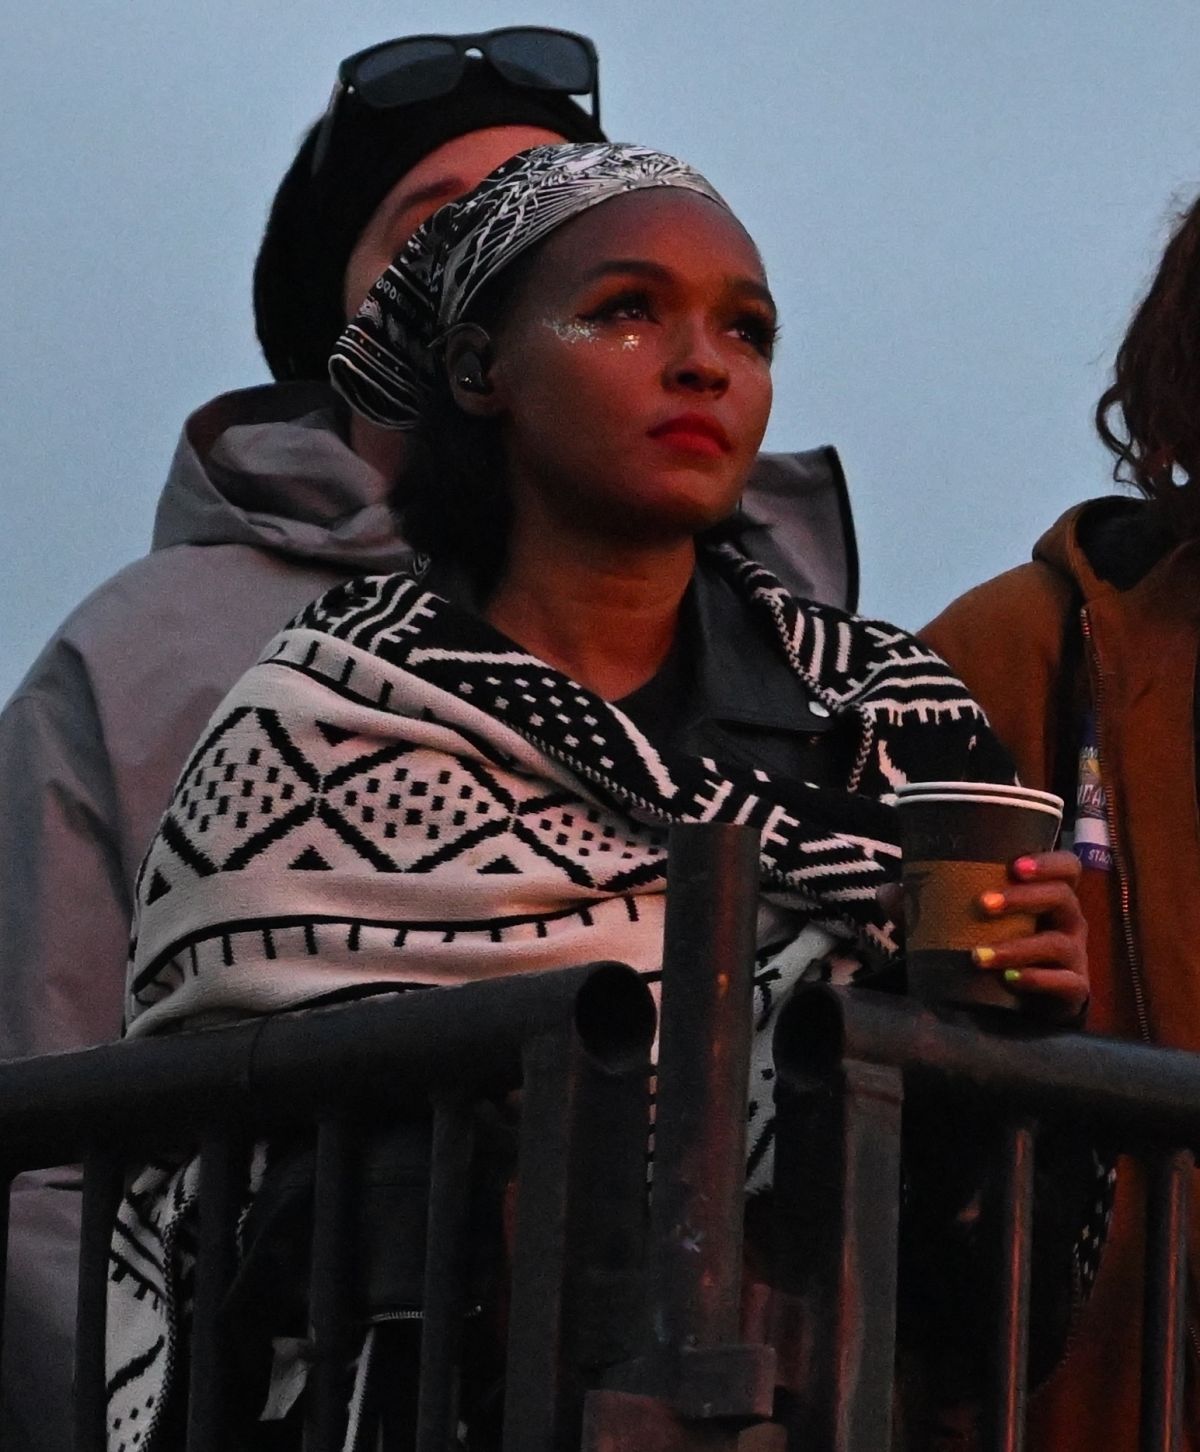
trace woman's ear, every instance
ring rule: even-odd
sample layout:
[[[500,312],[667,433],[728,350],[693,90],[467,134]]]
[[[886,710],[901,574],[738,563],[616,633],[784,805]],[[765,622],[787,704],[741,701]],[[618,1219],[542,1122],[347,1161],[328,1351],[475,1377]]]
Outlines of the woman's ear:
[[[460,324],[451,329],[445,338],[443,355],[451,394],[457,407],[472,417],[488,418],[496,416],[500,406],[489,374],[492,363],[491,339],[484,329],[474,324]]]

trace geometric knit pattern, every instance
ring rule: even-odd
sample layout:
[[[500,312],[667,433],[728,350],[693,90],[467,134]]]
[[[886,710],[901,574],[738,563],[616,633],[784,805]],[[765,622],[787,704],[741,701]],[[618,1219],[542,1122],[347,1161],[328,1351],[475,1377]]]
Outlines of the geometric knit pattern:
[[[942,662],[904,632],[791,599],[768,574],[722,546],[716,557],[752,606],[766,613],[794,670],[826,711],[858,718],[859,748],[845,792],[816,788],[708,760],[660,752],[619,709],[517,647],[479,618],[430,594],[411,576],[369,577],[344,584],[304,610],[227,698],[183,773],[139,878],[126,1016],[132,1033],[206,1013],[274,1008],[277,987],[289,1002],[356,982],[363,951],[394,958],[397,979],[438,985],[478,976],[477,955],[501,961],[531,950],[531,967],[543,966],[555,949],[537,946],[578,932],[580,915],[636,919],[641,898],[660,896],[665,878],[665,828],[673,821],[734,820],[760,828],[763,893],[847,939],[864,932],[885,955],[894,948],[874,895],[899,867],[894,812],[877,800],[904,782],[930,776],[993,779],[1009,770],[978,709]]]
[[[876,906],[876,889],[899,874],[894,809],[880,800],[909,779],[1011,779],[1011,769],[974,702],[940,659],[904,631],[790,597],[770,574],[721,545],[710,559],[773,630],[781,652],[816,704],[852,723],[859,743],[844,790],[830,790],[656,748],[623,712],[405,574],[355,579],[320,597],[283,630],[221,705],[184,771],[139,875],[126,1009],[128,1031],[134,1035],[267,1013],[361,985],[450,986],[484,977],[615,958],[656,979],[661,964],[667,829],[673,822],[734,821],[759,828],[761,893],[748,1137],[748,1188],[770,1184],[773,1124],[771,1034],[782,997],[802,977],[829,973],[828,961],[885,960],[896,953],[892,930]],[[110,1449],[146,1448],[169,1390],[186,1270],[196,1166],[147,1166],[121,1208],[110,1283]]]

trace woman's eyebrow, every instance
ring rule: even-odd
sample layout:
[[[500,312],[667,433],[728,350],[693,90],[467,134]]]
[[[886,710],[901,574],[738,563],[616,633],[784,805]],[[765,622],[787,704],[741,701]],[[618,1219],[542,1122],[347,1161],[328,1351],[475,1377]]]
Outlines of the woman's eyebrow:
[[[773,312],[777,312],[777,305],[770,289],[766,284],[752,278],[744,277],[730,277],[725,280],[731,289],[761,302]]]
[[[582,279],[588,281],[615,274],[641,276],[654,281],[667,282],[674,280],[674,274],[672,270],[660,264],[644,259],[631,258],[625,259],[618,258],[604,261],[587,270]]]
[[[610,257],[608,261],[599,262],[584,273],[584,282],[593,282],[599,277],[612,277],[614,273],[624,277],[645,277],[651,282],[671,283],[677,278],[670,268],[648,260],[644,257]],[[725,276],[725,285],[730,290],[764,303],[773,311],[776,306],[769,286],[754,277]]]
[[[671,283],[677,279],[673,270],[659,263],[639,258],[616,258],[600,262],[583,274],[583,281],[587,282],[611,275],[638,276],[661,283]],[[773,311],[777,309],[771,290],[763,283],[752,277],[744,276],[729,276],[724,280],[730,290],[762,302]]]

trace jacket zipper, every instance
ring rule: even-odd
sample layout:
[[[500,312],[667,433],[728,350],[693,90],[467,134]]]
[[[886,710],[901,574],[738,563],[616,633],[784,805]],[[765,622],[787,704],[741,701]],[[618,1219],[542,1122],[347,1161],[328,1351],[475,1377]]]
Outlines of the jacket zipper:
[[[1117,878],[1123,944],[1134,997],[1136,1019],[1142,1040],[1148,1044],[1152,1042],[1144,989],[1132,922],[1131,892],[1118,827],[1115,792],[1106,787],[1104,791],[1105,811],[1110,849]],[[1084,606],[1081,610],[1082,633],[1088,648],[1088,657],[1095,697],[1098,764],[1102,786],[1109,780],[1106,768],[1104,717],[1104,684],[1093,639],[1089,612]]]
[[[1138,1028],[1144,1043],[1152,1043],[1144,989],[1132,922],[1131,892],[1119,836],[1114,792],[1105,788],[1104,793],[1106,820],[1114,869],[1117,875],[1123,942],[1133,991]],[[1102,787],[1106,783],[1103,716],[1104,685],[1093,637],[1089,612],[1085,605],[1080,611],[1082,631],[1086,643],[1095,696],[1098,764]],[[1192,1354],[1200,1363],[1200,1334],[1195,1313],[1189,1310],[1187,1317],[1187,1330]]]

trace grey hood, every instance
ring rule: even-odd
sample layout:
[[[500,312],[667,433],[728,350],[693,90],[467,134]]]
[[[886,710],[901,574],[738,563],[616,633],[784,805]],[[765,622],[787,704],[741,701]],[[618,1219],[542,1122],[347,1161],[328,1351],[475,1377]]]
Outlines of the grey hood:
[[[398,535],[385,478],[353,452],[340,434],[333,391],[318,383],[271,384],[222,395],[196,411],[189,419],[178,444],[156,515],[152,543],[156,551],[179,545],[239,544],[358,573],[387,573],[404,567],[411,554]]]
[[[792,593],[852,612],[857,609],[859,589],[859,561],[849,494],[838,452],[830,445],[810,450],[759,455],[735,519],[737,541],[747,554],[773,572]]]

